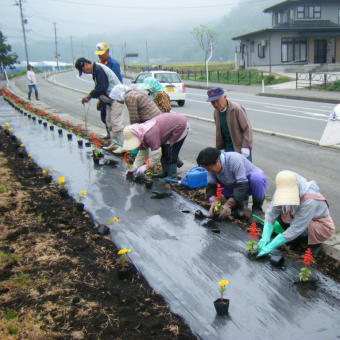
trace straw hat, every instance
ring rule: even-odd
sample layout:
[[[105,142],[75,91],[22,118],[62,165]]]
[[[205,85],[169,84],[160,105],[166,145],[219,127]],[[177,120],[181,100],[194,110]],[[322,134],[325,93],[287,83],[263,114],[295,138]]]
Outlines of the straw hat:
[[[129,151],[135,149],[140,146],[141,142],[140,141],[132,132],[128,127],[125,127],[123,131],[124,142],[123,143],[122,149],[125,151]]]
[[[293,171],[283,170],[285,171],[280,171],[277,175],[275,180],[276,188],[274,195],[273,204],[274,206],[291,205],[300,205],[299,190],[296,175]]]

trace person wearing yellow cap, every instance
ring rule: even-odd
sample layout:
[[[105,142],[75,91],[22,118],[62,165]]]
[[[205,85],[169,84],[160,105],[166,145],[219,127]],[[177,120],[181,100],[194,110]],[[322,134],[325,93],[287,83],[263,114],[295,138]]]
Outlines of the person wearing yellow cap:
[[[318,186],[315,181],[309,181],[300,175],[292,171],[286,170],[278,172],[275,181],[276,189],[271,203],[265,214],[265,221],[261,239],[258,244],[258,257],[262,256],[271,252],[278,247],[288,242],[295,240],[307,241],[308,245],[311,249],[314,256],[318,253],[321,248],[321,244],[329,238],[335,231],[335,226],[330,214],[326,198],[321,194]],[[279,221],[284,231],[280,233],[271,241],[271,236],[273,232],[275,219]]]
[[[101,113],[101,121],[105,124],[107,132],[106,138],[108,139],[112,138],[112,143],[108,147],[104,147],[105,150],[110,151],[115,150],[114,153],[119,153],[119,149],[114,142],[114,139],[120,143],[122,142],[122,130],[120,127],[121,124],[117,124],[122,120],[124,106],[120,103],[116,102],[112,103],[111,110],[107,110],[107,104],[103,103],[102,101],[98,101],[97,108]],[[105,42],[99,42],[96,46],[94,53],[98,56],[100,63],[106,66],[112,70],[115,74],[121,83],[124,83],[121,75],[120,66],[118,62],[110,56],[109,52],[109,45]]]

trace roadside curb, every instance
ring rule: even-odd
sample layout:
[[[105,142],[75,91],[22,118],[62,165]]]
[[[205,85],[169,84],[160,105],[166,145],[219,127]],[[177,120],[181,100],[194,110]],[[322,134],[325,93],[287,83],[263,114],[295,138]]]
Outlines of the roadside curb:
[[[255,95],[259,96],[270,97],[282,98],[286,99],[301,100],[305,101],[320,102],[324,103],[339,104],[340,102],[340,98],[339,100],[331,98],[310,97],[306,96],[302,96],[285,94],[265,93],[258,93]]]

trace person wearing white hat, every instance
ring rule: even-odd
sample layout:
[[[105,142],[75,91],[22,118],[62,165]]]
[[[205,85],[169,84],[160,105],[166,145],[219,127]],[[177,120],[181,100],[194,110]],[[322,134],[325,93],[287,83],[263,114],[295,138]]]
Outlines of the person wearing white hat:
[[[321,244],[331,236],[335,231],[335,226],[330,214],[327,201],[321,193],[319,188],[315,181],[309,181],[293,171],[285,170],[278,173],[275,181],[276,189],[271,203],[265,214],[265,221],[261,239],[258,244],[258,257],[268,254],[281,245],[299,238],[306,240],[314,255],[316,255],[321,248]],[[273,225],[276,219],[278,220],[285,230],[278,234],[271,242],[271,237],[274,228]]]
[[[162,159],[162,166],[166,167],[165,171],[167,172],[169,178],[177,178],[177,159],[181,148],[188,133],[189,127],[187,120],[183,115],[175,113],[164,113],[153,118],[143,123],[130,125],[124,128],[123,135],[124,139],[123,148],[123,152],[132,150],[138,148],[139,150],[132,167],[129,171],[136,172],[137,175],[144,173],[149,168],[151,168]],[[144,164],[147,156],[148,156],[148,149],[151,149],[149,165]]]

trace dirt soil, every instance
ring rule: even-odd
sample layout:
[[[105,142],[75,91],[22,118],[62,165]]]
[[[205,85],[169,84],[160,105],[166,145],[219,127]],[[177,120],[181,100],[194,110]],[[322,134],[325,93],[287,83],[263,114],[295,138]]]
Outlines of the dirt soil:
[[[0,128],[0,323],[0,339],[7,339],[134,339],[197,339],[181,318],[171,313],[163,298],[154,291],[134,268],[130,279],[118,280],[117,250],[110,238],[97,234],[92,220],[86,211],[78,211],[75,200],[68,195],[62,198],[59,187],[54,181],[48,184],[42,170],[33,163],[22,148],[17,146],[21,143],[15,137],[5,134],[5,130]]]

